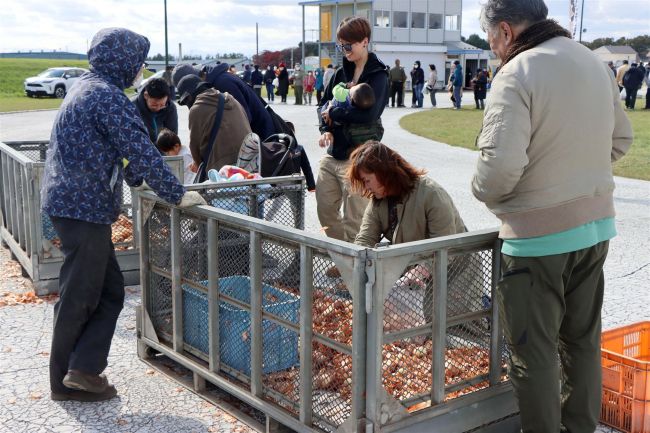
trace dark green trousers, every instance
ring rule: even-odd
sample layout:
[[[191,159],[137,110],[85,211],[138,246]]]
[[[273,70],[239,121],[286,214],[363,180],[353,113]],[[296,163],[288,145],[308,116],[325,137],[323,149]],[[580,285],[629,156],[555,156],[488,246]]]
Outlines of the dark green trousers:
[[[608,250],[608,240],[591,247],[570,253],[539,257],[515,257],[502,254],[502,277],[497,286],[496,299],[500,313],[500,320],[510,357],[509,375],[519,402],[523,433],[593,433],[598,423],[601,398],[601,372],[600,355],[601,311],[604,288],[603,267]]]

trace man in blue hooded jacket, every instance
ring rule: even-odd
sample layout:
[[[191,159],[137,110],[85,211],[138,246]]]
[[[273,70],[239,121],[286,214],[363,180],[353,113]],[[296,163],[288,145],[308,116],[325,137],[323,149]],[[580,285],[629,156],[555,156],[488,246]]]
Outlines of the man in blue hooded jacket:
[[[197,192],[187,192],[172,173],[153,144],[134,104],[128,99],[123,90],[141,78],[143,66],[150,44],[145,37],[125,29],[110,28],[101,30],[95,35],[88,53],[90,68],[69,91],[55,119],[46,158],[45,173],[41,194],[43,212],[49,215],[60,240],[64,259],[59,278],[60,297],[54,308],[54,327],[50,357],[50,376],[51,398],[55,400],[99,401],[113,398],[117,392],[102,373],[107,365],[107,359],[116,323],[124,302],[124,280],[117,262],[111,237],[111,224],[119,217],[123,177],[130,186],[145,186],[144,181],[164,200],[182,207],[206,203]]]
[[[460,61],[456,60],[454,62],[455,67],[452,78],[453,89],[454,103],[454,109],[458,110],[461,109],[462,90],[463,80],[464,79],[462,65],[461,67]]]
[[[172,79],[176,88],[184,76],[190,74],[197,75],[221,92],[228,92],[240,103],[247,115],[252,131],[256,133],[262,140],[277,132],[283,132],[275,130],[271,114],[266,110],[264,101],[254,91],[252,87],[247,84],[241,79],[235,75],[227,73],[229,65],[225,63],[220,64],[205,66],[199,71],[191,65],[187,64],[180,64],[175,67],[172,73]]]

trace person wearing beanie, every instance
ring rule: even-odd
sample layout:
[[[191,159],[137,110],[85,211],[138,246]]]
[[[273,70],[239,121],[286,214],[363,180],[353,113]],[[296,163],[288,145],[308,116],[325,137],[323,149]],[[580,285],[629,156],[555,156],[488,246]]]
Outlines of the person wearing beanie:
[[[210,84],[216,89],[223,93],[228,93],[234,97],[244,109],[252,130],[254,132],[263,139],[277,132],[275,129],[271,115],[266,109],[264,101],[258,96],[251,86],[247,85],[245,82],[235,75],[227,73],[229,66],[226,62],[216,65],[204,65],[199,72],[194,68],[188,68],[185,66],[177,65],[172,76],[175,84],[178,88],[178,84],[185,75],[195,75]],[[179,98],[183,94],[179,88]]]
[[[178,89],[178,84],[183,77],[187,75],[192,75],[199,76],[199,71],[193,66],[189,64],[185,64],[181,63],[182,64],[178,64],[173,68],[171,76],[172,80],[172,84]],[[178,95],[180,98],[180,90]]]

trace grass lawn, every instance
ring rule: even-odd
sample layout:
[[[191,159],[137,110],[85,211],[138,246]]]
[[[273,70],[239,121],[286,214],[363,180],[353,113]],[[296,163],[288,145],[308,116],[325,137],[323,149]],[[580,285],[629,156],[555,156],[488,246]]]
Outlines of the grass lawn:
[[[464,108],[460,111],[449,109],[440,109],[423,111],[405,116],[400,121],[400,125],[405,129],[413,133],[433,140],[468,149],[476,150],[475,141],[481,127],[483,112],[472,108]],[[627,113],[634,129],[634,141],[628,154],[614,165],[614,175],[646,180],[650,180],[650,111],[641,109]]]

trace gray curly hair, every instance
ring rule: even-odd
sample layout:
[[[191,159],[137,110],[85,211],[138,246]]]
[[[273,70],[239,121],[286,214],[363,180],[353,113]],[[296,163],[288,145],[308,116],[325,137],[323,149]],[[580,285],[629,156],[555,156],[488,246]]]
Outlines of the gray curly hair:
[[[548,14],[548,8],[543,0],[488,0],[482,7],[480,15],[480,23],[482,30],[487,31],[495,28],[499,22],[506,22],[512,25],[517,25],[525,23],[532,24],[546,19]]]

